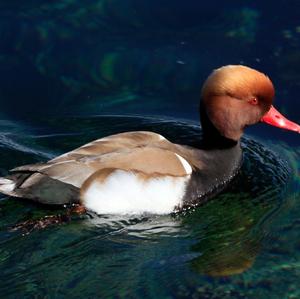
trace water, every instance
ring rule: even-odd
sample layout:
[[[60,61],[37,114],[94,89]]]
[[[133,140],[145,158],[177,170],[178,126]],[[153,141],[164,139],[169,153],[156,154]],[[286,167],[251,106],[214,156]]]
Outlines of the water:
[[[201,134],[198,124],[198,106],[201,84],[211,70],[222,65],[242,63],[266,72],[276,85],[275,106],[291,119],[299,123],[300,17],[299,1],[250,1],[223,3],[219,1],[135,0],[90,0],[83,2],[78,0],[34,1],[2,0],[0,6],[0,176],[6,175],[8,170],[19,165],[43,161],[102,136],[132,130],[151,130],[162,134],[174,142],[192,145]],[[300,171],[299,166],[300,136],[261,124],[248,129],[243,141],[244,161],[241,173],[227,189],[208,203],[184,214],[163,216],[148,215],[120,217],[94,214],[66,216],[66,209],[40,206],[27,201],[17,200],[0,195],[0,298],[264,298],[299,298],[300,262],[299,230],[300,226]],[[47,216],[60,217],[61,222],[42,229],[33,225]],[[26,227],[15,230],[16,225],[26,222]]]
[[[244,162],[241,172],[230,187],[210,202],[192,211],[183,214],[164,216],[151,215],[135,216],[116,216],[89,214],[80,216],[73,215],[67,222],[42,229],[27,228],[12,231],[13,226],[25,221],[66,213],[66,209],[50,209],[27,202],[4,197],[0,200],[0,240],[1,244],[0,255],[0,294],[5,298],[44,296],[55,298],[85,296],[89,298],[101,297],[162,298],[170,297],[187,298],[263,298],[270,295],[274,298],[284,298],[289,294],[298,297],[299,260],[300,254],[298,237],[299,221],[299,166],[298,162],[299,148],[291,150],[289,146],[283,143],[276,144],[262,143],[247,136],[243,139]],[[23,163],[42,160],[75,147],[88,140],[125,130],[150,130],[159,132],[174,141],[190,144],[201,135],[201,130],[193,122],[151,117],[100,116],[91,118],[77,117],[40,122],[38,128],[33,125],[20,126],[15,123],[2,123],[0,148],[2,171]]]

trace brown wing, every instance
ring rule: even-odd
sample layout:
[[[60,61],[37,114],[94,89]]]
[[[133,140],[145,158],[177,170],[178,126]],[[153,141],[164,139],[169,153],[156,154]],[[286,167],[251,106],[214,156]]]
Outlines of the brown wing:
[[[84,181],[96,171],[106,168],[117,168],[127,170],[137,170],[149,174],[156,173],[177,176],[187,175],[187,171],[182,162],[176,153],[176,151],[185,156],[184,150],[171,143],[160,135],[150,132],[142,132],[136,132],[122,133],[96,140],[63,155],[59,156],[45,164],[29,165],[18,167],[12,170],[14,172],[27,171],[38,172],[60,181],[74,186],[80,188]]]

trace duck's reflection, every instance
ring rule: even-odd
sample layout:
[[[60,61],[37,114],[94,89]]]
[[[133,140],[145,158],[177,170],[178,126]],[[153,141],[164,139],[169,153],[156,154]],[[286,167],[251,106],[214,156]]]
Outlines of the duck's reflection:
[[[212,276],[225,276],[239,274],[250,268],[253,264],[261,248],[261,243],[265,236],[264,224],[268,217],[276,207],[276,200],[265,202],[254,202],[253,199],[246,194],[236,195],[238,194],[226,194],[195,211],[191,214],[184,217],[183,223],[191,228],[191,233],[198,242],[191,247],[192,252],[198,252],[199,254],[196,258],[190,261],[192,269],[201,273]]]
[[[105,238],[118,243],[130,243],[139,246],[145,243],[162,243],[164,238],[181,238],[193,243],[186,252],[180,251],[180,255],[174,248],[174,255],[162,260],[158,259],[152,262],[160,264],[188,263],[193,271],[210,276],[228,276],[242,273],[252,266],[261,249],[262,242],[268,238],[268,225],[275,215],[280,205],[278,189],[273,189],[264,193],[264,195],[254,197],[252,192],[238,193],[233,189],[241,188],[241,182],[244,178],[240,177],[231,188],[230,192],[224,193],[202,206],[187,214],[159,216],[130,217],[120,216],[98,216],[94,215],[88,220],[88,224],[101,229],[105,227],[111,231]]]

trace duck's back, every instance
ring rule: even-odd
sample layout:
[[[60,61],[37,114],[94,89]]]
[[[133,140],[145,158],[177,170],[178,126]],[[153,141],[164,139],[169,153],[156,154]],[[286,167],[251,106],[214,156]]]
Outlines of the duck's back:
[[[11,175],[0,181],[0,192],[13,196],[27,198],[45,204],[57,204],[80,203],[92,209],[96,205],[97,212],[110,213],[119,213],[122,209],[126,212],[143,211],[159,213],[160,212],[171,212],[174,208],[197,202],[197,198],[211,192],[214,187],[232,176],[240,160],[238,156],[233,163],[229,161],[225,151],[205,151],[174,144],[170,142],[162,136],[156,133],[139,131],[118,134],[96,140],[58,157],[45,163],[21,166],[11,170]],[[230,159],[236,154],[236,149],[229,151]]]
[[[58,157],[45,163],[27,165],[15,168],[11,170],[11,175],[4,180],[0,181],[0,191],[8,195],[27,198],[43,203],[50,204],[62,204],[79,201],[79,192],[81,187],[88,178],[95,173],[108,168],[119,169],[129,171],[139,171],[148,175],[153,174],[157,174],[175,176],[182,176],[187,174],[186,170],[188,163],[183,164],[185,160],[175,153],[176,145],[174,145],[159,134],[140,131],[142,132],[131,132],[118,134],[96,140]]]

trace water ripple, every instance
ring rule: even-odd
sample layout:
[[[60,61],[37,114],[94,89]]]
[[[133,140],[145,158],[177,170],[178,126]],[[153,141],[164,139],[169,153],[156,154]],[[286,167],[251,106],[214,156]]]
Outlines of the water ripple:
[[[241,143],[244,149],[244,163],[239,174],[227,189],[203,206],[184,214],[162,216],[144,215],[120,216],[88,214],[81,217],[74,217],[72,221],[58,226],[53,226],[24,235],[20,232],[12,232],[8,229],[19,222],[64,213],[64,209],[47,209],[28,202],[4,198],[0,202],[0,268],[0,293],[2,297],[14,298],[21,294],[26,297],[39,296],[66,297],[84,293],[86,297],[140,297],[151,298],[164,297],[165,292],[174,296],[209,298],[213,293],[216,298],[225,298],[229,293],[235,298],[254,298],[244,286],[249,284],[256,293],[264,294],[270,283],[284,288],[283,282],[292,285],[299,277],[299,264],[291,256],[299,256],[298,230],[299,226],[299,149],[290,149],[286,144],[259,142],[246,136]],[[196,125],[182,121],[156,118],[122,117],[105,116],[83,119],[65,119],[58,122],[52,120],[42,125],[48,130],[31,131],[20,138],[22,130],[14,130],[14,136],[0,133],[1,151],[0,163],[6,170],[18,164],[34,162],[75,147],[91,139],[126,130],[152,130],[180,143],[191,144],[202,134]]]

